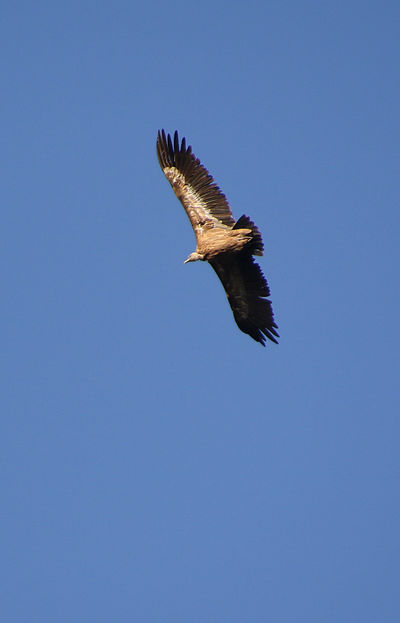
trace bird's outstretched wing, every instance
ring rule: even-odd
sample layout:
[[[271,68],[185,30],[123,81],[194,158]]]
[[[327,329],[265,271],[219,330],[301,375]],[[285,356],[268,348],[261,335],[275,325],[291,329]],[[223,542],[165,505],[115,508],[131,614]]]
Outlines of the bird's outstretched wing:
[[[250,253],[245,251],[235,254],[222,254],[209,262],[219,277],[226,292],[236,323],[240,329],[265,346],[265,338],[277,343],[278,334],[276,330],[278,328],[274,320],[271,302],[265,298],[270,295],[269,287],[260,267],[254,260]]]
[[[173,142],[170,135],[166,136],[165,131],[161,129],[158,133],[157,144],[157,154],[160,165],[164,173],[171,185],[176,195],[183,205],[193,227],[196,237],[204,230],[215,227],[232,227],[235,223],[227,199],[207,170],[194,155],[190,146],[186,147],[185,137],[179,144],[178,132],[175,132]]]

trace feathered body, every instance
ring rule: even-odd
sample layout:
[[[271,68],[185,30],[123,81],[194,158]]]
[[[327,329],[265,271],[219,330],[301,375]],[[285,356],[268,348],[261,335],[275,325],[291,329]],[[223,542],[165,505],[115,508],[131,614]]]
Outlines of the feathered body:
[[[253,255],[263,255],[263,244],[261,234],[253,222],[245,215],[235,222],[225,195],[221,191],[207,170],[193,154],[190,146],[186,148],[185,138],[179,143],[178,132],[174,133],[174,140],[162,130],[158,132],[157,145],[157,154],[160,165],[176,195],[183,205],[192,225],[197,241],[196,251],[187,258],[186,262],[199,260],[208,261],[219,277],[225,290],[238,327],[264,346],[266,337],[277,344],[277,326],[274,321],[271,302],[265,298],[271,295],[267,282],[258,264],[254,263]]]

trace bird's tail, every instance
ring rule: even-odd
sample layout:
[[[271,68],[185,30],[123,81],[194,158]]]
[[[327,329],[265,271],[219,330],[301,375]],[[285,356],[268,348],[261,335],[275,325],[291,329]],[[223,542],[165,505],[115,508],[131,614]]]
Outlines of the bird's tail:
[[[251,220],[248,216],[242,215],[232,228],[235,229],[250,229],[252,233],[252,238],[250,242],[244,247],[253,255],[263,256],[264,247],[261,234],[257,227]]]

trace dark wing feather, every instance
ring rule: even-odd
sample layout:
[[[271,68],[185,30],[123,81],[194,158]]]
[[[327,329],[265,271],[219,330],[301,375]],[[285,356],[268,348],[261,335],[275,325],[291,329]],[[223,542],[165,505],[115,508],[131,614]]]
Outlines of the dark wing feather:
[[[175,131],[173,143],[170,135],[166,136],[165,131],[161,129],[158,133],[157,144],[157,154],[160,165],[175,193],[183,205],[187,213],[196,234],[204,228],[227,226],[232,227],[235,223],[227,200],[207,170],[194,155],[190,146],[186,147],[185,137],[179,145],[178,133]]]
[[[265,346],[265,338],[277,343],[278,334],[276,330],[278,328],[274,321],[272,306],[271,302],[265,298],[271,294],[266,280],[259,266],[248,252],[243,251],[237,254],[222,254],[209,262],[219,277],[226,292],[236,323],[240,329]]]

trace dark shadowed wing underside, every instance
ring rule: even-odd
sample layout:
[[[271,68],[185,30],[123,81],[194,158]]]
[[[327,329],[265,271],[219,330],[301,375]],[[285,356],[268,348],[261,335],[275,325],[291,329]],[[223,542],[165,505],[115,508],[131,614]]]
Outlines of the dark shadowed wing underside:
[[[236,323],[240,329],[265,346],[265,337],[276,343],[279,336],[274,319],[271,302],[265,298],[270,295],[268,284],[259,266],[248,252],[245,250],[237,254],[222,254],[215,259],[209,262],[219,277],[226,292]]]

